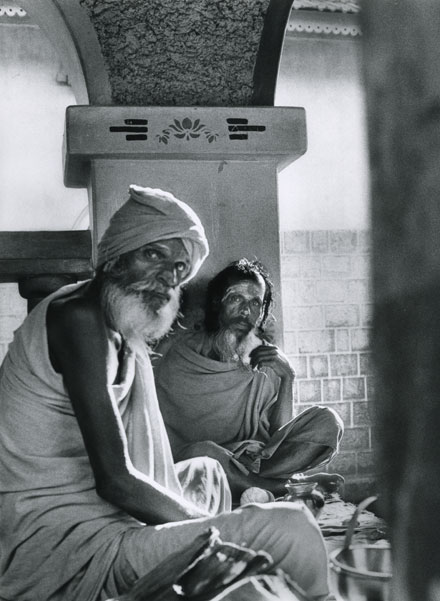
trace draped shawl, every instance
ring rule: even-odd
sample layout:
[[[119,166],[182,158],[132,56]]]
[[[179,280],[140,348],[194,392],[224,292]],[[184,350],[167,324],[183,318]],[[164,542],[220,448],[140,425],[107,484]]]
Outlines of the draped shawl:
[[[119,547],[121,538],[128,528],[144,527],[139,522],[98,496],[95,490],[95,481],[75,414],[61,375],[55,372],[50,362],[45,324],[47,308],[52,299],[75,290],[78,285],[63,287],[36,306],[16,333],[0,372],[0,599],[32,601],[87,599],[97,599]],[[123,377],[119,384],[112,387],[126,431],[130,456],[135,467],[177,494],[183,494],[174,467],[168,440],[158,405],[149,357],[127,353],[124,358]],[[56,593],[76,579],[74,596]],[[113,335],[109,331],[109,350],[116,359],[118,349]]]
[[[158,396],[162,414],[169,433],[175,458],[179,458],[178,443],[190,443],[206,440],[212,441],[231,450],[235,450],[243,441],[254,440],[265,442],[269,441],[269,412],[276,401],[280,380],[272,370],[264,368],[257,372],[236,362],[222,362],[211,359],[202,355],[193,348],[194,335],[188,333],[176,341],[154,369]]]
[[[247,473],[251,471],[270,478],[286,479],[294,473],[302,472],[328,462],[337,451],[343,428],[343,424],[336,412],[326,407],[317,406],[308,408],[271,434],[270,429],[270,413],[277,400],[281,380],[268,366],[256,371],[237,362],[222,362],[211,359],[198,352],[203,348],[205,332],[184,334],[172,344],[155,370],[157,393],[162,414],[167,428],[175,460],[184,459],[193,444],[204,441],[211,441],[232,452],[230,460],[236,467]]]

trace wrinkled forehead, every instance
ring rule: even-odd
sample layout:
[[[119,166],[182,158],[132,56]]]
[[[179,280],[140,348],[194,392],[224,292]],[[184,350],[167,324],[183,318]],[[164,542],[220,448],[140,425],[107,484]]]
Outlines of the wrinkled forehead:
[[[248,280],[242,280],[238,282],[234,283],[227,287],[224,295],[222,300],[227,298],[233,294],[238,294],[246,298],[258,298],[262,301],[264,299],[265,289],[265,283],[262,277],[258,275],[258,281]]]
[[[191,252],[192,248],[190,244],[185,244],[185,240],[180,238],[173,238],[169,239],[163,239],[152,242],[147,244],[143,246],[139,250],[155,248],[164,251],[167,256],[180,260],[184,259],[191,260]]]

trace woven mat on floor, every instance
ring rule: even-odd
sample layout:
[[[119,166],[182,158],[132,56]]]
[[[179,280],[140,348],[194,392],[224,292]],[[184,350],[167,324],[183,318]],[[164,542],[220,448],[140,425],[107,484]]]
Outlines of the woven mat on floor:
[[[343,547],[347,527],[356,509],[356,505],[342,500],[338,494],[334,493],[326,502],[322,512],[318,518],[318,522],[329,552],[335,548]],[[358,523],[352,540],[352,544],[359,543],[366,543],[373,544],[387,538],[387,529],[385,521],[378,517],[373,513],[367,510],[363,510],[358,517]]]

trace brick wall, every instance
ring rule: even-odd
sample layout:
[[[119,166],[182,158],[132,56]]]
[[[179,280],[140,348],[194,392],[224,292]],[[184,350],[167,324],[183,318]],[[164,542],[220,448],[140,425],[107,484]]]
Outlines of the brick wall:
[[[21,297],[18,292],[18,288],[16,284],[8,283],[6,284],[0,284],[0,363],[2,362],[7,350],[10,341],[12,340],[15,329],[17,329],[24,319],[27,313],[27,301]]]
[[[298,411],[319,403],[334,408],[343,419],[346,429],[340,452],[327,469],[343,474],[346,479],[346,496],[358,501],[375,490],[375,473],[372,442],[371,400],[373,383],[370,366],[369,333],[371,322],[371,308],[369,288],[369,264],[370,256],[369,235],[367,231],[339,230],[335,231],[285,231],[281,233],[282,247],[282,299],[284,319],[285,351],[296,371],[295,395]]]

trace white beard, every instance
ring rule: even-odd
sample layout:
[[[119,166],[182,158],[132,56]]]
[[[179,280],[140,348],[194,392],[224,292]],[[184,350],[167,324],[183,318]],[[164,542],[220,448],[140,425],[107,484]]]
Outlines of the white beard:
[[[170,300],[159,308],[151,308],[142,296],[141,291],[126,291],[117,284],[110,281],[105,281],[102,288],[101,297],[101,302],[106,319],[110,327],[121,334],[124,339],[134,348],[140,345],[144,347],[162,338],[170,329],[178,313],[179,305],[180,289],[169,290]]]
[[[233,329],[223,328],[214,335],[212,343],[213,350],[219,357],[221,361],[227,362],[232,361],[239,362],[247,367],[250,363],[249,355],[253,349],[263,344],[262,340],[257,336],[255,328],[242,337],[238,336]]]

